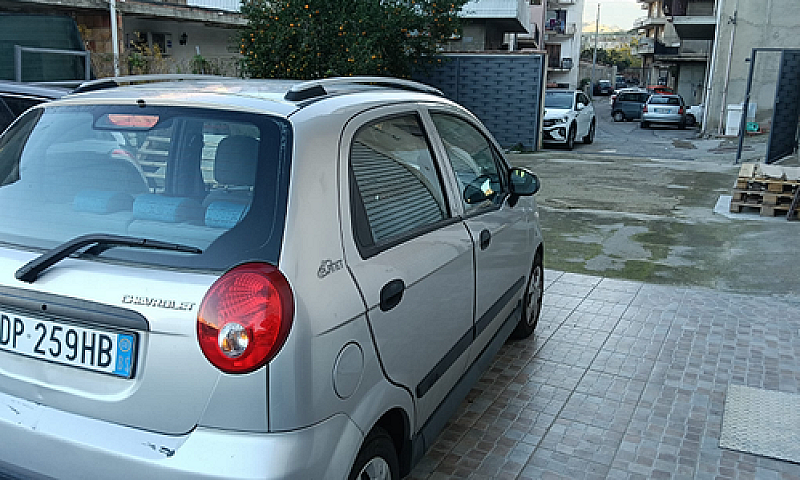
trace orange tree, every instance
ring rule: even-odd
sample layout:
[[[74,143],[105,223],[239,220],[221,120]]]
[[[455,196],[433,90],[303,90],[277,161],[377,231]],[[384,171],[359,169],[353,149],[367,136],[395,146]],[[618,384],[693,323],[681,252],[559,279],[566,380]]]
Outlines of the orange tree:
[[[373,75],[409,77],[416,68],[425,68],[438,61],[435,56],[440,46],[460,33],[458,12],[467,0],[282,0],[242,0],[242,12],[249,24],[241,30],[240,51],[244,58],[244,70],[247,75],[257,78],[283,78],[312,79],[332,76]]]

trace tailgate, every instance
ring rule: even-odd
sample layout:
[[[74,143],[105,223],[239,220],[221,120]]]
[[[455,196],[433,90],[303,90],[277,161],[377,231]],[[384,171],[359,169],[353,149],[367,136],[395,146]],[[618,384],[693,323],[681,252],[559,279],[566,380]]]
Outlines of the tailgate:
[[[221,374],[207,361],[198,346],[196,331],[197,310],[204,295],[217,276],[150,269],[72,259],[65,259],[32,284],[15,280],[13,272],[33,257],[28,254],[0,248],[0,391],[39,404],[93,418],[163,433],[187,433],[199,423]]]

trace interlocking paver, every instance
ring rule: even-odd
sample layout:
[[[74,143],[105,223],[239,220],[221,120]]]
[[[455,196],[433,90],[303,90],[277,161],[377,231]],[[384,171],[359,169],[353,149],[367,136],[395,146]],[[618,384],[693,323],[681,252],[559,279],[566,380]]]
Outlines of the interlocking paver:
[[[507,343],[410,478],[432,480],[469,479],[685,479],[800,479],[800,465],[718,447],[727,386],[736,384],[795,393],[800,393],[800,297],[754,297],[706,290],[646,284],[547,270],[545,302],[534,339]]]

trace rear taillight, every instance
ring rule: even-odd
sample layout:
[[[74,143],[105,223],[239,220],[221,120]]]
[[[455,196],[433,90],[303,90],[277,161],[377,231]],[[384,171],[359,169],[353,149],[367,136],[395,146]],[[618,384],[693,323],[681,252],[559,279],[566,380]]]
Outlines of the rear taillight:
[[[228,373],[246,373],[254,371],[269,362],[281,349],[288,335],[293,319],[293,294],[285,277],[273,265],[258,263],[248,263],[236,267],[227,272],[212,285],[202,301],[198,315],[197,326],[198,341],[205,356],[216,368]]]
[[[647,113],[648,110],[647,105],[643,105],[643,109],[642,111],[643,113]]]
[[[683,113],[684,115],[684,107],[679,107],[679,109],[678,113],[682,115]]]

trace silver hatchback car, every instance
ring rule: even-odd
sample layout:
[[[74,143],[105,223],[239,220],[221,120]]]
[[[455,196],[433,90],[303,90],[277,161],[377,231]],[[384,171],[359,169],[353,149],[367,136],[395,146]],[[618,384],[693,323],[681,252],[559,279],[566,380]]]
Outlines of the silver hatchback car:
[[[543,288],[543,247],[534,195],[540,183],[529,169],[510,167],[492,136],[474,116],[427,85],[387,78],[348,78],[304,82],[195,78],[183,81],[117,86],[118,80],[99,80],[60,100],[36,107],[17,119],[0,139],[0,436],[0,472],[19,477],[169,479],[191,478],[396,479],[410,472],[505,341],[530,336],[539,318]]]
[[[686,118],[686,108],[682,98],[678,95],[658,94],[653,94],[647,100],[642,108],[640,128],[646,128],[652,124],[656,124],[677,125],[679,129],[685,129],[687,121]]]

